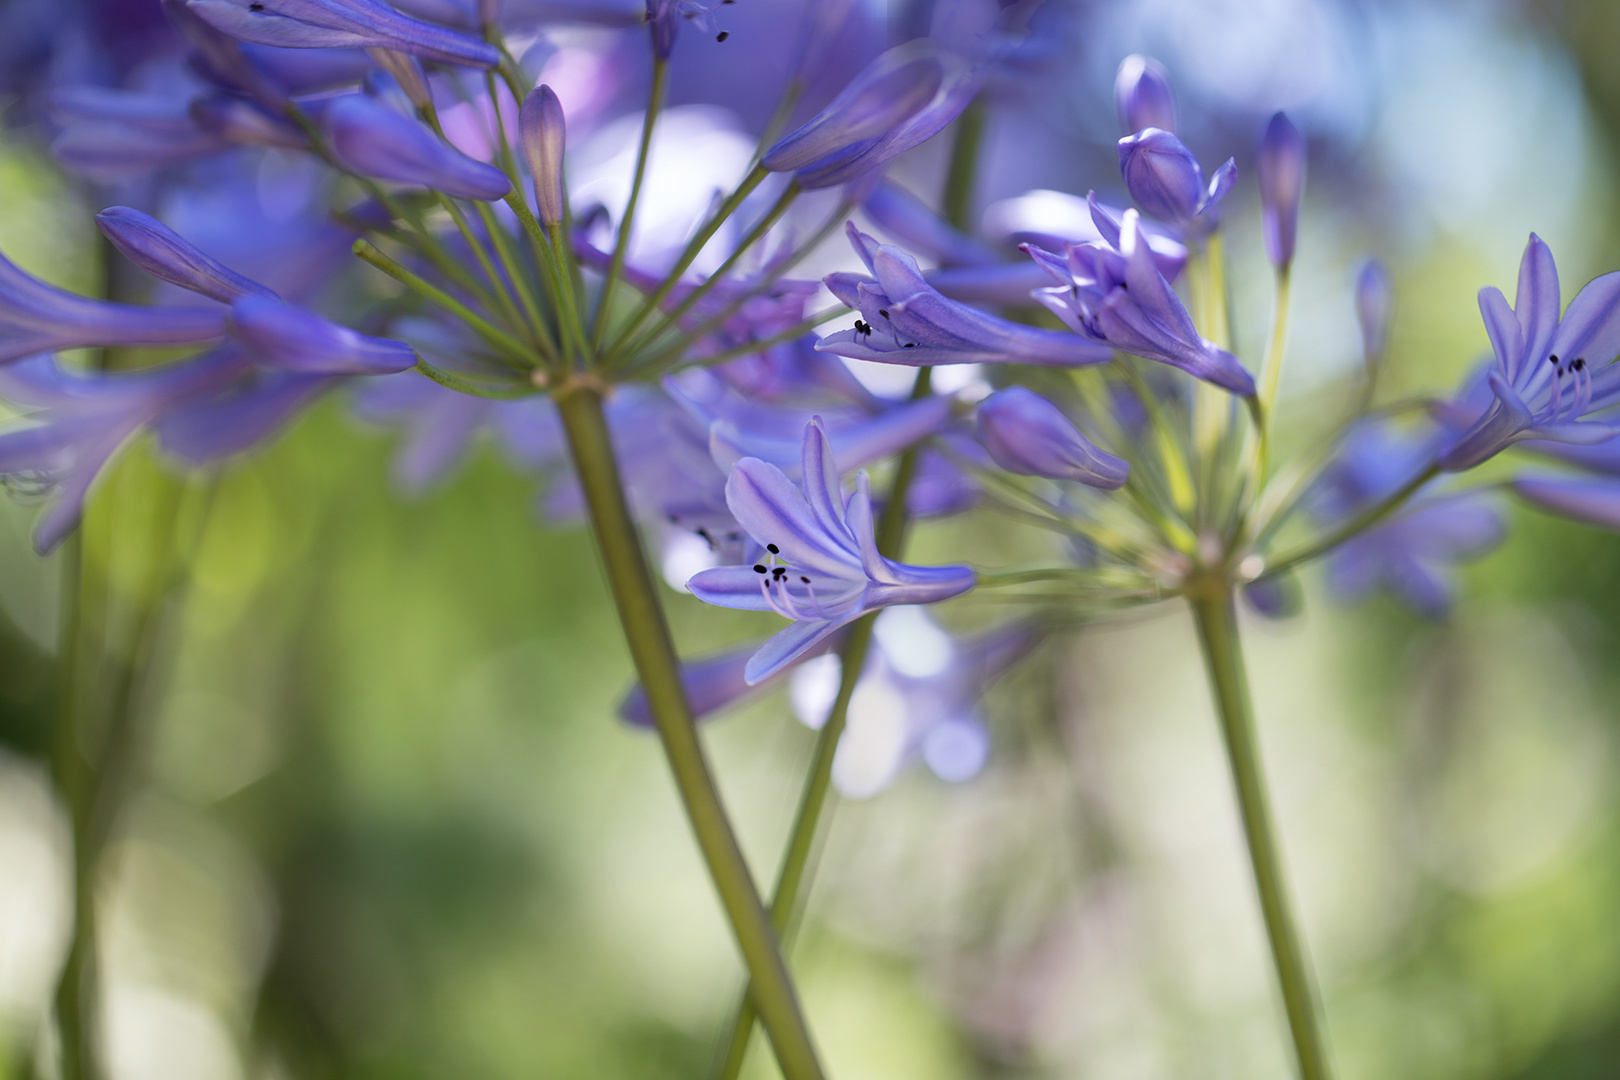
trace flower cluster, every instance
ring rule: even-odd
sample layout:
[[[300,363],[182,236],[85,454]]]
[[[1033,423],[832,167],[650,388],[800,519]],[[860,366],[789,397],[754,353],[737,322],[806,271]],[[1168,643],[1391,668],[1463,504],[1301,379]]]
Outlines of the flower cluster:
[[[942,212],[884,174],[892,161],[952,128],[952,177],[973,176],[975,98],[1013,80],[1029,4],[943,4],[931,35],[878,52],[859,6],[809,4],[791,57],[733,49],[709,80],[670,81],[685,49],[724,46],[747,4],[652,0],[630,18],[620,6],[335,0],[164,0],[174,46],[137,83],[50,88],[59,162],[123,195],[95,218],[109,245],[151,280],[128,295],[76,296],[0,258],[0,395],[22,415],[0,437],[0,474],[54,498],[35,531],[42,553],[67,536],[117,450],[144,433],[178,466],[206,468],[273,438],[317,397],[349,385],[361,415],[406,430],[396,476],[411,491],[441,477],[473,439],[490,433],[544,483],[543,511],[557,522],[590,517],[644,679],[621,711],[679,744],[681,725],[777,682],[794,682],[805,722],[868,748],[828,767],[846,792],[873,793],[916,756],[947,780],[967,779],[992,755],[981,695],[1040,639],[1103,610],[1180,598],[1207,614],[1241,589],[1262,612],[1284,614],[1295,568],[1329,555],[1329,581],[1347,597],[1385,586],[1426,616],[1443,617],[1454,599],[1454,566],[1498,543],[1505,523],[1494,496],[1468,475],[1518,445],[1573,471],[1501,472],[1501,485],[1551,511],[1619,529],[1620,272],[1587,283],[1565,309],[1551,251],[1531,236],[1512,305],[1493,287],[1478,298],[1494,361],[1454,397],[1414,410],[1378,405],[1392,306],[1389,274],[1372,262],[1354,290],[1368,358],[1349,414],[1294,460],[1281,455],[1274,421],[1309,142],[1280,112],[1257,134],[1256,185],[1278,300],[1268,356],[1245,363],[1230,334],[1222,208],[1248,194],[1233,157],[1208,174],[1177,131],[1177,103],[1162,65],[1130,56],[1117,73],[1118,187],[1133,205],[1115,208],[1093,193],[1032,191],[996,203],[975,223],[958,196]],[[646,578],[630,519],[657,539],[667,579],[701,601],[787,621],[761,643],[665,671],[658,667],[657,601],[634,592]],[[1053,538],[1038,566],[913,565],[901,557],[907,521],[974,512]],[[792,1080],[805,1077],[787,1006],[762,995],[775,1047]],[[592,65],[615,73],[591,94],[559,77]],[[906,627],[934,653],[924,664],[900,645]],[[899,702],[882,724],[852,702]],[[772,109],[748,113],[762,86],[778,90]],[[751,964],[766,946],[737,930]]]

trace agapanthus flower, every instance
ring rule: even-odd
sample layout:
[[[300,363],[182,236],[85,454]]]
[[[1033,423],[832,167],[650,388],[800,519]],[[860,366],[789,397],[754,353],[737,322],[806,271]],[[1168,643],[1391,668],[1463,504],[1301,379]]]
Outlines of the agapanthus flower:
[[[382,375],[408,370],[416,365],[416,352],[402,342],[365,335],[306,310],[272,298],[250,295],[237,300],[231,310],[231,335],[257,361],[271,368],[308,374]]]
[[[226,310],[221,307],[147,307],[96,300],[71,294],[32,277],[0,255],[0,364],[45,351],[92,346],[180,345],[202,343],[224,336]]]
[[[864,473],[858,474],[854,494],[844,497],[833,461],[833,453],[821,424],[813,420],[804,430],[800,487],[796,488],[778,467],[750,457],[736,463],[726,484],[726,503],[737,521],[767,554],[756,564],[719,567],[697,574],[687,585],[701,599],[719,606],[775,612],[795,621],[768,641],[751,659],[744,674],[750,683],[761,681],[841,627],[868,612],[893,605],[936,603],[972,589],[976,576],[965,566],[919,567],[892,561],[877,552],[868,482]]]
[[[433,189],[450,195],[486,201],[501,199],[512,189],[508,177],[497,168],[462,154],[420,123],[393,110],[366,94],[352,94],[338,98],[324,110],[323,125],[329,134],[333,153],[344,165],[361,175]]]
[[[1303,192],[1307,149],[1304,136],[1283,112],[1277,112],[1271,119],[1262,138],[1255,165],[1261,194],[1263,235],[1267,254],[1274,266],[1284,268],[1293,262],[1300,203]]]
[[[806,124],[775,143],[760,162],[772,172],[791,172],[802,189],[818,189],[847,183],[880,168],[895,157],[931,138],[958,116],[976,93],[987,70],[988,60],[971,61],[925,41],[913,41],[887,51],[866,67],[834,100]]]
[[[1245,397],[1256,393],[1253,378],[1232,354],[1200,336],[1186,309],[1158,267],[1135,210],[1127,210],[1118,226],[1093,202],[1093,218],[1106,241],[1068,246],[1062,256],[1028,243],[1023,248],[1059,285],[1036,291],[1034,298],[1087,340],[1177,367],[1192,375]]]
[[[1149,216],[1196,234],[1208,233],[1218,225],[1218,207],[1237,179],[1235,161],[1229,158],[1206,183],[1198,160],[1176,135],[1168,131],[1150,127],[1123,138],[1118,143],[1119,164],[1126,188],[1139,208]]]
[[[1472,468],[1525,438],[1574,443],[1598,443],[1613,438],[1617,428],[1608,422],[1582,419],[1620,403],[1620,370],[1612,362],[1620,351],[1620,271],[1598,276],[1581,289],[1560,318],[1561,298],[1556,266],[1549,248],[1532,233],[1521,262],[1515,305],[1511,308],[1500,290],[1490,285],[1479,292],[1479,303],[1495,358],[1486,380],[1495,398],[1440,457],[1442,467],[1453,472]]]
[[[1475,492],[1453,493],[1422,494],[1380,522],[1343,542],[1328,564],[1329,584],[1345,599],[1357,599],[1382,586],[1391,590],[1413,609],[1430,618],[1442,618],[1452,606],[1454,565],[1486,554],[1501,542],[1505,532],[1501,513],[1490,496]],[[1440,442],[1438,433],[1404,434],[1385,424],[1367,423],[1352,432],[1340,454],[1324,473],[1312,500],[1312,512],[1327,525],[1348,521],[1392,495],[1434,460]]]
[[[938,263],[965,266],[993,265],[1002,262],[1001,256],[986,243],[951,226],[906,189],[884,178],[860,204],[867,216],[886,234],[912,251]]]
[[[1093,445],[1052,401],[1023,386],[1011,386],[996,392],[977,406],[976,435],[998,465],[1014,473],[1075,481],[1095,487],[1113,490],[1123,485],[1129,477],[1129,463]]]
[[[1151,127],[1174,133],[1177,126],[1177,111],[1173,92],[1166,70],[1157,60],[1135,53],[1121,62],[1115,84],[1115,104],[1122,126],[1127,136]]]
[[[79,522],[87,492],[110,458],[135,433],[170,410],[219,389],[240,377],[249,366],[236,350],[226,347],[185,362],[147,371],[105,374],[77,372],[61,365],[53,355],[41,354],[0,369],[0,397],[28,411],[26,417],[0,431],[0,472],[13,487],[52,493],[52,502],[35,527],[34,545],[43,554],[55,548]]]
[[[200,126],[193,115],[191,95],[85,86],[65,86],[51,93],[49,112],[61,129],[51,146],[52,156],[69,170],[101,182],[117,182],[230,149],[233,144],[223,135]]]
[[[133,263],[155,277],[227,304],[247,295],[277,298],[273,290],[236,272],[205,253],[158,220],[134,208],[113,206],[96,215],[97,225],[112,244]]]
[[[500,54],[494,47],[468,35],[410,17],[376,0],[185,0],[189,9],[213,26],[238,40],[266,45],[299,48],[390,48],[439,62],[491,68],[499,64]]]
[[[1111,350],[1074,335],[1005,320],[945,297],[929,283],[913,257],[897,248],[881,244],[849,224],[847,234],[872,276],[844,273],[830,274],[824,282],[837,298],[863,314],[854,329],[830,334],[816,348],[851,358],[917,366],[977,362],[1009,362],[1073,367],[1108,361]]]

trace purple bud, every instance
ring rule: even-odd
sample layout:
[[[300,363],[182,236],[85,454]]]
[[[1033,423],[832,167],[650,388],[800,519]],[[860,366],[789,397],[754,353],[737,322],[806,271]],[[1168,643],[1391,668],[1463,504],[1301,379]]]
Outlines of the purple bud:
[[[307,149],[309,144],[306,135],[301,130],[246,99],[227,93],[195,98],[189,105],[189,116],[196,127],[233,144],[255,146],[276,146],[291,149]]]
[[[912,56],[910,52],[891,50],[861,72],[832,102],[805,125],[777,142],[764,156],[761,163],[770,171],[795,171],[824,160],[833,155],[865,148],[861,145],[876,140],[919,113],[935,98],[945,76],[939,59],[931,55]]]
[[[566,119],[559,100],[548,85],[540,85],[526,96],[520,109],[519,128],[520,146],[531,173],[534,186],[539,218],[548,227],[562,222],[566,212],[563,171],[566,142]]]
[[[334,101],[324,118],[335,156],[355,172],[375,178],[428,187],[453,196],[490,201],[502,198],[510,191],[510,182],[500,170],[466,156],[439,139],[423,125],[362,94],[351,94]]]
[[[415,56],[392,49],[378,47],[367,50],[369,55],[396,81],[412,105],[419,109],[427,108],[433,104],[432,94],[420,62]]]
[[[231,329],[233,337],[260,363],[277,369],[314,374],[389,374],[415,367],[416,356],[412,348],[400,342],[368,336],[281,301],[258,296],[246,296],[236,301],[232,308]]]
[[[1274,620],[1288,619],[1298,615],[1303,610],[1304,596],[1297,579],[1291,572],[1257,580],[1243,586],[1242,595],[1250,608],[1264,617]]]
[[[1165,69],[1157,60],[1134,53],[1121,63],[1116,79],[1115,90],[1116,105],[1121,124],[1126,134],[1134,134],[1150,127],[1173,133],[1177,127],[1177,116],[1174,95]]]
[[[229,304],[243,295],[276,296],[272,290],[233,271],[206,254],[155,218],[133,208],[114,206],[95,216],[98,226],[110,242],[133,263],[157,278]]]
[[[1195,156],[1174,134],[1162,129],[1150,127],[1119,140],[1118,150],[1121,173],[1128,191],[1140,209],[1149,216],[1171,223],[1191,222],[1197,215],[1206,196],[1201,168]]]
[[[1281,111],[1271,118],[1262,139],[1257,160],[1257,172],[1262,201],[1264,241],[1269,258],[1280,269],[1290,265],[1294,256],[1298,216],[1306,169],[1307,149],[1304,137],[1296,126]]]
[[[1369,370],[1375,369],[1387,348],[1389,323],[1392,307],[1392,284],[1387,270],[1379,259],[1369,259],[1361,269],[1356,282],[1356,309],[1364,346],[1364,359]]]
[[[387,47],[445,63],[491,68],[498,66],[501,54],[491,45],[465,34],[407,16],[378,0],[184,0],[190,9],[217,29],[241,41],[265,45],[299,48]]]
[[[1013,473],[1072,480],[1101,488],[1114,489],[1123,486],[1129,475],[1129,463],[1092,445],[1054,403],[1023,386],[1011,386],[992,395],[978,406],[976,436],[999,465]]]

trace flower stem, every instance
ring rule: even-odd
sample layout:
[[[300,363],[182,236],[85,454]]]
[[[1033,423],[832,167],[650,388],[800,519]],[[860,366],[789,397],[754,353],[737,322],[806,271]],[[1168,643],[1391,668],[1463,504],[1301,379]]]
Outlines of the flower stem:
[[[816,839],[830,792],[831,773],[838,743],[847,722],[849,708],[870,647],[876,616],[873,612],[853,622],[838,655],[841,675],[838,692],[828,718],[820,730],[783,857],[771,903],[771,919],[779,936],[785,940],[811,872]],[[919,448],[914,445],[902,453],[875,534],[879,552],[890,558],[900,557],[909,518],[905,500],[917,469]],[[750,983],[735,1009],[718,1076],[723,1080],[736,1080],[740,1072],[757,1014],[753,987]],[[931,368],[923,367],[915,375],[911,398],[918,401],[931,393]]]
[[[663,100],[668,68],[667,61],[655,58],[648,107],[645,115],[628,199],[609,267],[603,280],[591,332],[592,351],[600,351],[614,291],[623,270],[631,240],[636,210],[643,184],[656,120]]]
[[[1302,1080],[1329,1080],[1330,1076],[1309,965],[1287,893],[1253,721],[1252,708],[1230,587],[1213,581],[1186,593],[1192,610],[1234,780],[1257,889]]]
[[[681,682],[673,643],[624,493],[603,410],[601,391],[586,381],[574,381],[555,395],[621,624],[688,816],[736,937],[751,978],[752,995],[786,1080],[821,1080],[823,1074],[780,950],[776,933],[764,909],[710,773]]]

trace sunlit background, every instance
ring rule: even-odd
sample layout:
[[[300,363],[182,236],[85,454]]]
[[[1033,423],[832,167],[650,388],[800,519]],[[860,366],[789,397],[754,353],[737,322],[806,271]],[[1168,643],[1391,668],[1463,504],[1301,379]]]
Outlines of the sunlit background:
[[[187,479],[138,446],[98,488],[84,540],[90,585],[108,596],[105,671],[131,695],[135,718],[109,850],[98,871],[107,1051],[114,1080],[706,1076],[742,972],[654,738],[614,719],[630,668],[585,532],[544,522],[535,478],[484,446],[426,492],[401,493],[396,434],[361,420],[341,394],[324,401],[262,455]],[[837,806],[795,954],[811,1025],[836,1080],[1287,1078],[1292,1067],[1225,765],[1185,612],[1168,604],[1052,640],[990,693],[988,765],[956,785],[885,758],[885,701],[857,701]],[[1387,599],[1345,610],[1310,576],[1304,614],[1281,624],[1248,619],[1250,663],[1277,810],[1343,1080],[1597,1080],[1620,1075],[1620,562],[1616,537],[1515,510],[1509,542],[1467,571],[1463,597],[1448,622],[1424,622]],[[1349,290],[1360,259],[1383,256],[1398,282],[1388,395],[1450,388],[1487,348],[1474,300],[1481,284],[1509,286],[1532,228],[1558,254],[1566,288],[1620,265],[1614,154],[1620,126],[1620,9],[1605,0],[1536,3],[1319,0],[1053,0],[1034,22],[1037,50],[993,89],[978,209],[1033,188],[1115,194],[1113,70],[1128,52],[1156,54],[1177,81],[1186,140],[1208,165],[1233,154],[1247,175],[1264,117],[1286,108],[1312,140],[1285,396],[1303,434],[1330,411],[1361,358]],[[67,818],[50,777],[64,567],[29,550],[35,507],[23,491],[0,509],[0,1078],[54,1075],[50,1001],[67,938],[73,888]],[[54,166],[43,120],[18,103],[0,145],[0,249],[43,279],[94,293],[106,277],[89,214],[111,199]],[[770,879],[814,737],[779,690],[713,722],[707,742],[757,876]],[[747,165],[750,100],[722,101],[704,88],[719,55],[705,44],[675,56],[677,97],[705,105],[671,134],[667,214],[699,213],[717,177]],[[624,148],[640,121],[610,111],[606,49],[577,29],[545,63],[582,134],[578,183]],[[1251,186],[1228,216],[1243,354],[1257,357],[1271,298]],[[684,653],[749,639],[775,621],[717,610],[671,590],[665,596]],[[994,521],[923,525],[918,560],[1017,545]],[[163,596],[160,628],[137,658],[119,653],[119,613]],[[779,18],[785,0],[739,0],[735,50]],[[930,200],[942,146],[927,144],[894,171]],[[900,3],[869,11],[877,37],[918,34],[917,13]],[[177,580],[152,562],[162,515],[188,568]],[[20,67],[30,29],[19,7],[0,21]],[[269,175],[266,210],[294,181]],[[759,1046],[746,1075],[775,1075]]]

